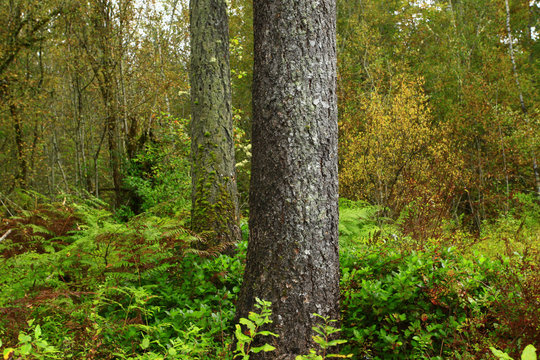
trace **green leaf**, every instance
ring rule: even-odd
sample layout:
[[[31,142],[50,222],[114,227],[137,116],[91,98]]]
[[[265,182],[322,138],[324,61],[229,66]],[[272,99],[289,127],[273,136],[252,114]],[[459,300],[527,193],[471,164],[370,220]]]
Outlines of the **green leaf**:
[[[239,342],[244,343],[248,342],[252,339],[249,337],[242,333],[240,325],[236,324],[235,336]]]
[[[171,347],[171,349],[170,347],[168,351],[169,355],[173,356],[176,355],[177,355],[177,350],[175,348]]]
[[[250,312],[248,315],[248,318],[252,321],[258,326],[262,325],[267,322],[264,316],[264,313],[258,314],[254,312]]]
[[[524,360],[537,360],[536,348],[531,344],[530,344],[526,346],[521,356],[521,359]]]
[[[327,328],[326,326],[325,332],[326,330],[326,335],[330,335],[341,331],[341,329],[333,328],[335,327],[328,326]]]
[[[21,346],[20,351],[22,355],[28,355],[30,354],[32,349],[32,345],[28,343]]]
[[[47,348],[49,345],[47,341],[42,339],[36,339],[36,341],[34,342],[37,347],[43,349]]]
[[[279,335],[269,331],[259,331],[261,332],[257,332],[256,335],[268,336],[279,337]]]
[[[314,341],[322,347],[326,344],[326,343],[325,339],[320,336],[314,336],[312,337]]]
[[[494,355],[500,359],[505,360],[513,360],[509,355],[493,347],[490,347],[490,349]]]
[[[262,351],[267,352],[275,350],[275,347],[272,346],[268,344],[264,344],[264,345],[259,347],[255,347],[251,349],[251,352],[256,353],[258,353]]]
[[[251,334],[253,334],[255,330],[256,327],[254,323],[251,321],[245,318],[240,318],[239,323],[240,321],[240,324],[246,325],[250,331]]]
[[[6,359],[10,358],[12,354],[12,353],[16,350],[12,348],[6,348],[5,350],[4,348],[3,354],[3,358]]]
[[[140,345],[142,349],[147,349],[149,347],[150,343],[150,339],[148,337],[144,337]]]
[[[21,332],[20,334],[19,332],[18,340],[22,343],[26,343],[31,342],[32,339],[31,336],[25,334]]]
[[[347,340],[344,340],[339,339],[331,341],[328,344],[329,347],[335,346],[341,344],[343,344],[347,342]]]
[[[36,338],[42,337],[41,336],[42,333],[40,325],[37,325],[34,331],[35,335]]]

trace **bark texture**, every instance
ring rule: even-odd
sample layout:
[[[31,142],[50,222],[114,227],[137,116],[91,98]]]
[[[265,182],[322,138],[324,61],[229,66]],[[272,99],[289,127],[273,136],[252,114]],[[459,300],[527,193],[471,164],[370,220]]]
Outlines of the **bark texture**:
[[[253,354],[252,359],[294,359],[296,355],[307,354],[310,347],[314,347],[312,340],[312,327],[318,322],[313,313],[338,319],[339,295],[337,133],[335,0],[261,0],[254,2],[254,68],[253,101],[254,118],[252,141],[252,171],[250,201],[250,236],[243,287],[238,304],[238,317],[245,317],[252,310],[255,296],[272,302],[273,322],[270,329],[281,336],[276,339],[265,339],[277,347],[274,352]]]
[[[226,0],[190,0],[191,51],[191,62],[190,75],[192,103],[192,122],[191,126],[192,150],[192,226],[195,231],[206,232],[213,244],[232,242],[239,238],[238,215],[238,198],[236,186],[233,129],[231,110],[231,90],[229,56],[229,36]]]

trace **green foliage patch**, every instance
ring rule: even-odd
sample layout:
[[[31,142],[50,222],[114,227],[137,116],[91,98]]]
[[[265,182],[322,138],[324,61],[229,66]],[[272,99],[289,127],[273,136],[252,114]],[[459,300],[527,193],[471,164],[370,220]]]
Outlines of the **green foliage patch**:
[[[58,202],[8,220],[15,230],[0,245],[0,279],[2,290],[0,297],[0,336],[6,349],[14,349],[15,353],[42,358],[47,351],[46,358],[155,359],[165,357],[175,359],[206,359],[216,357],[228,347],[234,311],[233,302],[239,289],[243,266],[241,256],[232,257],[215,253],[212,249],[205,251],[198,250],[201,239],[184,226],[185,219],[156,217],[150,213],[132,218],[128,223],[118,223],[112,214],[94,200],[80,201],[66,205]],[[71,229],[59,236],[51,230],[51,223],[70,217]],[[28,339],[34,328],[39,325],[40,337]],[[64,212],[66,216],[55,216]]]
[[[236,297],[240,289],[247,245],[247,225],[242,225],[243,240],[232,255],[220,254],[217,248],[202,251],[201,238],[186,228],[187,218],[159,216],[149,211],[120,223],[103,203],[93,198],[75,199],[67,196],[59,201],[27,201],[15,216],[2,220],[0,234],[7,234],[0,243],[0,336],[3,356],[35,359],[217,359],[247,358],[255,351],[272,351],[270,347],[251,347],[252,340],[270,319],[268,304],[262,300],[250,317],[234,324]],[[341,263],[342,317],[339,328],[334,320],[324,319],[313,329],[314,348],[303,359],[320,359],[351,356],[366,359],[493,359],[493,355],[518,358],[527,344],[539,344],[540,324],[540,256],[537,250],[538,222],[538,205],[527,196],[516,196],[516,205],[494,222],[486,223],[480,241],[470,234],[449,229],[445,236],[420,243],[400,234],[398,225],[380,216],[380,209],[363,203],[341,201]]]
[[[191,182],[189,157],[191,142],[188,129],[189,119],[179,119],[167,114],[162,114],[157,120],[168,125],[150,134],[137,154],[129,161],[127,175],[124,179],[124,184],[131,195],[127,206],[122,207],[122,217],[126,218],[150,210],[155,213],[170,214],[189,207]]]
[[[527,343],[540,343],[540,308],[538,301],[540,294],[540,254],[537,249],[539,216],[538,205],[527,196],[519,197],[519,206],[487,226],[481,241],[474,242],[474,237],[460,232],[418,244],[415,240],[390,234],[373,241],[351,242],[351,238],[357,237],[364,232],[361,227],[341,240],[343,335],[349,342],[345,348],[359,356],[377,359],[490,359],[490,347],[501,347],[516,357]],[[361,219],[363,223],[377,220],[373,217]],[[488,247],[489,244],[503,244],[498,247]]]

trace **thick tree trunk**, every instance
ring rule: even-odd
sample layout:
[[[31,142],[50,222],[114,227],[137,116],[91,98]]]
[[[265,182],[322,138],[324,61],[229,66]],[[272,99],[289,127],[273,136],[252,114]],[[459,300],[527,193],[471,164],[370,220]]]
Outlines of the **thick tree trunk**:
[[[337,319],[339,314],[338,203],[337,146],[336,48],[335,0],[310,1],[306,0],[262,0],[254,2],[255,59],[254,70],[253,101],[254,117],[252,143],[253,149],[250,203],[250,236],[244,282],[238,305],[238,317],[245,317],[253,308],[255,296],[272,302],[273,322],[270,328],[281,336],[276,339],[276,352],[252,354],[252,359],[294,359],[296,355],[306,354],[312,345],[312,327],[318,322],[313,313]]]
[[[192,227],[195,231],[205,233],[211,241],[211,245],[233,242],[239,239],[238,212],[238,198],[236,185],[233,128],[231,110],[231,95],[229,53],[229,38],[226,0],[190,0],[191,51],[191,64],[190,73],[192,108],[191,136],[192,140]]]

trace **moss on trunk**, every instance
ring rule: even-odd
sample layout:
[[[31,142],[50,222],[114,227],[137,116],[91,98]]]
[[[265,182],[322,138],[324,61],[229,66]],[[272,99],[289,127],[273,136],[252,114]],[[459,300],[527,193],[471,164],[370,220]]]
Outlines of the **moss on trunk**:
[[[225,0],[190,0],[191,49],[191,63],[190,74],[192,105],[191,135],[192,139],[192,229],[206,235],[211,245],[238,240],[240,234],[238,224],[238,205],[236,183],[231,97],[227,8]]]

